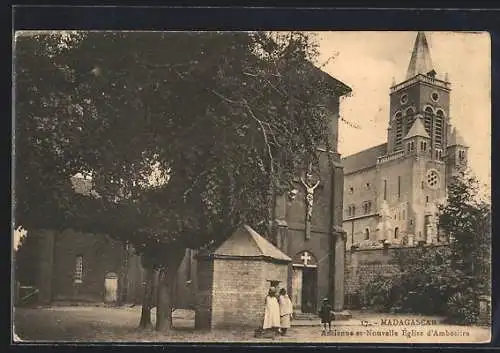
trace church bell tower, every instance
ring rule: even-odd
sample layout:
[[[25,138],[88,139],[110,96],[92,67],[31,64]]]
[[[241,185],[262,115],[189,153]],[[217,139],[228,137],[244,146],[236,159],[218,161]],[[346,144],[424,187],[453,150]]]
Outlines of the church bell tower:
[[[405,149],[405,138],[418,118],[422,121],[425,131],[429,138],[429,146],[425,149],[429,152],[428,157],[434,160],[443,160],[446,152],[449,120],[449,100],[451,88],[446,76],[438,77],[432,62],[428,42],[424,32],[418,32],[414,45],[407,71],[405,81],[394,85],[390,89],[390,115],[388,131],[388,154]]]

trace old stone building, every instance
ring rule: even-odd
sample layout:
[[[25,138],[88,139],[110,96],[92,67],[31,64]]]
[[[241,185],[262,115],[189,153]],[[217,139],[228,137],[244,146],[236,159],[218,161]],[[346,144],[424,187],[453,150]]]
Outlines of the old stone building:
[[[394,245],[416,245],[421,242],[429,244],[445,243],[446,237],[437,230],[437,205],[445,199],[447,186],[451,175],[457,170],[457,166],[466,163],[468,147],[450,121],[450,104],[451,84],[445,75],[438,75],[433,67],[427,41],[424,32],[418,32],[408,67],[405,81],[394,85],[390,88],[389,103],[389,117],[386,142],[344,158],[344,214],[343,227],[347,234],[347,248],[364,248],[379,245],[383,242]]]
[[[438,73],[434,70],[426,37],[423,32],[419,32],[416,38],[407,71],[405,80],[390,87],[387,141],[381,144],[343,158],[344,170],[344,204],[343,227],[347,235],[346,280],[346,294],[350,305],[354,297],[362,295],[363,285],[379,274],[389,275],[398,268],[394,263],[394,255],[402,248],[421,246],[443,246],[449,240],[438,228],[438,205],[446,199],[448,182],[459,166],[467,163],[467,145],[456,129],[451,125],[450,108],[451,85],[445,74]]]
[[[337,150],[338,142],[338,128],[339,98],[350,91],[348,87],[338,82],[334,83],[339,87],[335,95],[330,98],[329,104],[331,116],[330,123],[330,144],[334,150],[327,151],[325,147],[318,149],[320,167],[317,174],[306,172],[295,180],[295,189],[291,190],[289,194],[276,197],[275,216],[275,244],[292,259],[287,286],[296,313],[317,313],[321,299],[325,297],[329,298],[334,307],[334,311],[340,313],[344,308],[344,279],[345,233],[342,228],[343,167]],[[332,163],[329,163],[328,154],[330,155]]]

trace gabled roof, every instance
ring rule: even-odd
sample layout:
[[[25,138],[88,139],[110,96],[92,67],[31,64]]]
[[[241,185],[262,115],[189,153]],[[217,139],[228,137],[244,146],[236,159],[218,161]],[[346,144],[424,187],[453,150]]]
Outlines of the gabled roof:
[[[404,139],[407,139],[418,136],[423,137],[430,138],[430,137],[426,131],[424,126],[420,118],[417,118],[414,122],[411,128],[408,133],[405,137]]]
[[[415,42],[412,54],[407,71],[406,79],[409,79],[419,74],[427,75],[429,73],[434,72],[430,52],[425,34],[422,32],[418,32]]]
[[[465,141],[456,128],[453,128],[453,129],[448,140],[448,146],[457,146],[457,145],[466,147],[467,145]]]
[[[387,143],[383,143],[383,144],[375,146],[352,155],[344,157],[342,160],[344,167],[344,174],[349,174],[366,168],[375,167],[377,162],[377,158],[386,154],[387,152]]]
[[[334,90],[338,96],[343,96],[351,92],[352,90],[351,88],[344,83],[329,74],[311,63],[312,68],[315,73],[319,75],[326,81],[330,88]]]
[[[235,231],[233,235],[226,240],[213,254],[216,257],[222,258],[226,257],[235,258],[243,258],[247,257],[254,258],[258,257],[287,262],[291,262],[292,259],[250,227],[248,225],[244,225]]]

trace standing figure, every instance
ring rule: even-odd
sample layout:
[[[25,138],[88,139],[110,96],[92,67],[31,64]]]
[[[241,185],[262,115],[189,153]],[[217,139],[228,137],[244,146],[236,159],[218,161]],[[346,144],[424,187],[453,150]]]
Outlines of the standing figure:
[[[291,321],[293,310],[293,306],[290,298],[287,294],[285,289],[281,287],[279,294],[280,322],[281,330],[281,334],[284,335],[286,334],[287,330],[291,325]]]
[[[301,177],[301,181],[304,186],[306,190],[305,196],[306,200],[306,239],[310,239],[310,233],[312,218],[312,214],[314,198],[314,191],[318,185],[319,185],[320,181],[318,181],[312,186],[307,183],[311,182],[312,176],[309,172],[306,175],[307,182]]]
[[[332,307],[329,303],[329,302],[328,298],[324,298],[323,301],[322,305],[319,312],[319,315],[321,319],[322,329],[322,335],[326,335],[326,328],[328,324],[329,333],[331,331],[332,311]]]
[[[266,297],[264,318],[263,327],[264,331],[271,331],[275,334],[279,333],[280,325],[280,308],[277,297],[276,289],[275,287],[271,287]]]

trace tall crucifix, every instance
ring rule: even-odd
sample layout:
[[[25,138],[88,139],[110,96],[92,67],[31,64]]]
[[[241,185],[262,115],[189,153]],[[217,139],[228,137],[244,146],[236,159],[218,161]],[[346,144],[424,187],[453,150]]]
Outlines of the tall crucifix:
[[[306,206],[305,229],[305,235],[306,239],[310,239],[311,228],[312,214],[313,205],[314,199],[314,191],[320,183],[319,179],[313,186],[312,181],[312,175],[309,171],[306,175],[306,181],[301,177],[301,181],[304,186],[306,190],[305,196]]]

